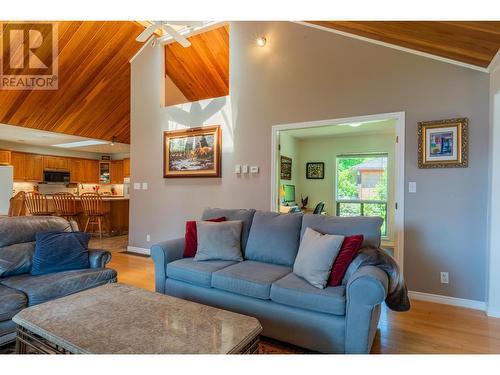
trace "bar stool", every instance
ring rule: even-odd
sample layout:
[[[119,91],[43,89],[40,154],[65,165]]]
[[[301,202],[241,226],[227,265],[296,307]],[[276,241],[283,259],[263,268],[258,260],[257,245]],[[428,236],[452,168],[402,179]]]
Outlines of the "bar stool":
[[[60,192],[53,195],[53,199],[56,211],[56,215],[65,219],[69,221],[73,220],[77,222],[80,227],[79,219],[79,215],[80,213],[77,209],[75,196],[71,193],[65,192]]]
[[[104,209],[103,201],[101,195],[97,193],[82,193],[80,197],[84,213],[87,217],[87,221],[85,227],[84,232],[87,232],[89,225],[93,226],[97,225],[99,230],[99,236],[102,240],[102,222],[105,217],[106,213]]]
[[[9,207],[8,216],[12,217],[17,216],[25,216],[26,214],[25,198],[26,194],[24,191],[19,191],[15,196],[10,199],[9,203]]]
[[[37,192],[28,192],[25,196],[25,203],[28,210],[31,215],[36,216],[50,216],[54,213],[48,210],[48,201],[46,196]]]

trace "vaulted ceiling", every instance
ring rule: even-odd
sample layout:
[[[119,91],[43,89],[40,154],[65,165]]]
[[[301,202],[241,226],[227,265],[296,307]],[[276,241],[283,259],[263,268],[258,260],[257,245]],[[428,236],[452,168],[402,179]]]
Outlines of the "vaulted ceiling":
[[[488,66],[500,48],[500,22],[489,21],[309,21],[309,23],[353,34],[407,48],[485,68]]]
[[[95,22],[87,21],[82,22],[58,22],[59,89],[46,91],[28,90],[0,90],[0,123],[95,138],[110,140],[115,137],[118,142],[130,143],[130,67],[129,60],[143,45],[134,40],[145,27],[138,22]],[[487,67],[500,47],[500,22],[480,22],[444,21],[433,22],[379,21],[310,21],[309,23],[467,63],[480,67]],[[192,47],[184,48],[177,43],[165,45],[165,72],[189,101],[228,95],[229,91],[229,28],[228,25],[190,37]]]
[[[58,90],[0,90],[0,123],[101,139],[110,140],[115,137],[118,142],[130,143],[130,67],[129,60],[143,44],[135,42],[135,38],[144,28],[133,22],[86,22],[58,22]]]
[[[191,43],[191,47],[187,48],[182,47],[179,43],[173,43],[165,45],[165,72],[179,89],[188,101],[196,101],[204,99],[229,95],[229,26],[226,25],[188,38]]]

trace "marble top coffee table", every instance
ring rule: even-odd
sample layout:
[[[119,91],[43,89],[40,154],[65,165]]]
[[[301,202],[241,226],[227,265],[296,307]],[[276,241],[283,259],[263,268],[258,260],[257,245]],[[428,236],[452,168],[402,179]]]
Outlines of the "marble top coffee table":
[[[254,353],[258,351],[258,340],[262,328],[258,320],[254,318],[122,284],[109,284],[24,309],[12,319],[18,326],[16,349],[18,353],[35,352],[114,354],[197,354]]]

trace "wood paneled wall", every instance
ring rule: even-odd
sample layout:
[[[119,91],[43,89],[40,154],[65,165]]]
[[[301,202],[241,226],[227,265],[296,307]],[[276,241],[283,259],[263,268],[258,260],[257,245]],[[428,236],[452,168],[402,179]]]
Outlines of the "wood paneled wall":
[[[179,43],[172,43],[165,46],[165,72],[189,101],[193,101],[229,95],[229,27],[228,25],[188,38],[192,45],[187,48],[182,47]]]
[[[86,22],[57,22],[58,30],[58,73],[59,81],[57,90],[35,90],[17,91],[0,90],[0,123],[101,139],[110,140],[115,137],[118,142],[130,143],[130,68],[129,60],[138,50],[143,45],[135,41],[136,36],[144,29],[134,22],[96,22]]]
[[[308,21],[310,23],[384,42],[420,51],[482,67],[488,67],[493,58],[500,48],[500,22],[476,21]]]

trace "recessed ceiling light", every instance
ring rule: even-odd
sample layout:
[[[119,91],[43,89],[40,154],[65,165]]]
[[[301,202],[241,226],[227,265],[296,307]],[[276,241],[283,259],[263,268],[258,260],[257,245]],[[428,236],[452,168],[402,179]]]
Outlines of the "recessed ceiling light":
[[[107,141],[91,140],[87,140],[83,141],[79,141],[59,144],[51,145],[55,147],[68,148],[72,148],[88,146],[99,145],[105,144],[109,143]]]

